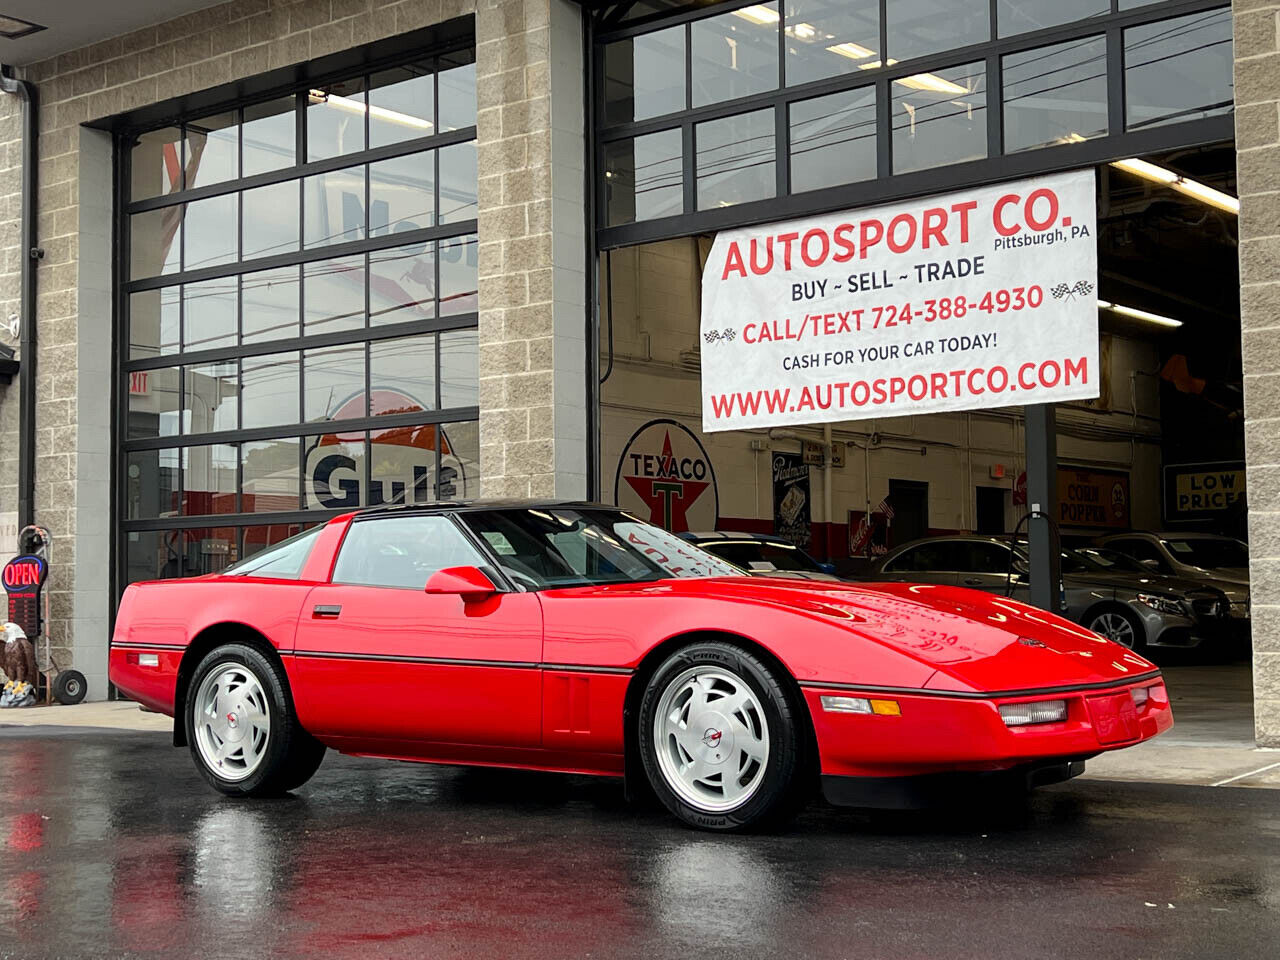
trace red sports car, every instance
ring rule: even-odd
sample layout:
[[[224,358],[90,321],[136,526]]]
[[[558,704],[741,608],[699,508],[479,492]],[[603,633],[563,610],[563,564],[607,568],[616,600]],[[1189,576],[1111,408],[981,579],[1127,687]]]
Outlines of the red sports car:
[[[857,584],[748,577],[702,550],[612,507],[554,502],[496,502],[385,509],[341,516],[208,577],[131,585],[121,599],[110,656],[110,679],[129,697],[174,717],[174,745],[189,745],[200,773],[222,793],[253,796],[292,790],[313,776],[327,747],[356,755],[619,776],[647,785],[677,817],[702,828],[735,829],[776,821],[797,809],[818,779],[831,802],[866,806],[915,804],[951,787],[958,774],[995,774],[1030,785],[1076,776],[1090,756],[1148,739],[1173,725],[1169,697],[1153,663],[1064,619],[1011,600],[961,588],[893,583]]]

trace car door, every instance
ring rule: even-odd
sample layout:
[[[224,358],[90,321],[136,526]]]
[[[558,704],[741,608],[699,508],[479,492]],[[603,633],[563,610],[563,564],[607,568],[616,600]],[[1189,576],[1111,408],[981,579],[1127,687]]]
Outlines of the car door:
[[[884,566],[881,579],[902,582],[947,585],[956,585],[959,575],[956,564],[959,553],[954,547],[954,541],[937,540],[924,542],[903,552]]]
[[[540,742],[542,614],[536,594],[501,591],[482,601],[465,602],[458,594],[425,594],[425,582],[436,570],[458,566],[478,566],[497,579],[478,547],[448,514],[405,514],[354,519],[340,548],[330,583],[313,589],[304,603],[296,638],[297,708],[304,727],[320,737],[345,737],[365,741],[411,741],[535,748]]]
[[[1027,591],[1025,571],[1016,557],[1012,557],[1009,547],[1002,543],[987,541],[956,541],[963,549],[963,555],[958,561],[963,567],[958,580],[959,585],[1003,595],[1018,597]]]

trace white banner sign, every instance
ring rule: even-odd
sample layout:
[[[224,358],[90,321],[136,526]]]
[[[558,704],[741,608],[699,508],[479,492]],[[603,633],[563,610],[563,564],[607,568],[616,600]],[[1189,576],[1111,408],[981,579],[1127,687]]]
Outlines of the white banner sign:
[[[719,233],[704,270],[701,327],[704,432],[1089,399],[1099,395],[1095,175],[1086,171],[991,186],[874,208]]]

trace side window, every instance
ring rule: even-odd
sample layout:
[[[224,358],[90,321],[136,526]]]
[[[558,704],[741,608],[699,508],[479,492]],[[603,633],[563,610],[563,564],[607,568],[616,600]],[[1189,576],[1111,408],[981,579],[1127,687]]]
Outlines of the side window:
[[[1167,571],[1168,565],[1157,547],[1148,541],[1135,539],[1131,540],[1118,541],[1113,544],[1114,548],[1141,562],[1146,561],[1155,561],[1158,570]]]
[[[907,551],[898,557],[885,567],[888,572],[902,572],[923,569],[919,564],[923,547],[919,547]]]
[[[333,583],[404,588],[422,590],[431,575],[441,569],[457,566],[481,566],[486,562],[449,518],[441,515],[413,515],[357,520],[352,523],[342,544],[333,574]]]
[[[222,576],[250,576],[283,579],[298,579],[317,535],[324,528],[322,524],[268,547],[221,571]]]
[[[968,565],[964,568],[967,572],[1005,574],[1010,570],[1010,553],[1008,549],[995,544],[975,542],[970,542],[968,546]]]

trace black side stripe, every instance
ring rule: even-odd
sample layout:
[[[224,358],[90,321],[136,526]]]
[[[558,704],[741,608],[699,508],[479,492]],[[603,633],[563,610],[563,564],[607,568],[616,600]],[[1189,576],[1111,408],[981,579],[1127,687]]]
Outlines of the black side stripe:
[[[148,650],[163,651],[182,651],[186,649],[186,646],[181,644],[164,644],[132,642],[111,642],[110,649]]]
[[[1161,673],[1158,669],[1146,673],[1115,680],[1077,684],[1020,689],[981,691],[955,691],[832,682],[801,681],[800,686],[804,688],[861,691],[941,698],[986,700],[987,699],[1047,695],[1116,688],[1161,678]]]
[[[389,662],[519,669],[538,669],[558,671],[629,675],[634,672],[631,668],[522,661],[508,661],[399,655],[358,652],[341,652],[299,650],[290,652],[281,651],[281,655],[302,658]]]

